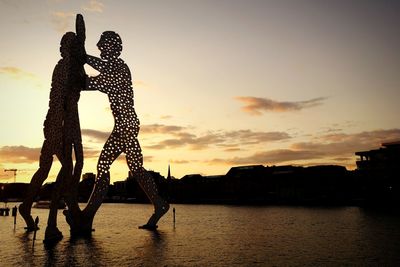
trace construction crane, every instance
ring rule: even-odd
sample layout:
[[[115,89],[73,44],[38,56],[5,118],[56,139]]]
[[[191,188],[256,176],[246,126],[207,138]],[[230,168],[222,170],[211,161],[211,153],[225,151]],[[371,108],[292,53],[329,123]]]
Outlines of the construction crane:
[[[6,172],[10,171],[14,173],[14,183],[16,183],[16,175],[17,169],[5,169],[4,172]]]

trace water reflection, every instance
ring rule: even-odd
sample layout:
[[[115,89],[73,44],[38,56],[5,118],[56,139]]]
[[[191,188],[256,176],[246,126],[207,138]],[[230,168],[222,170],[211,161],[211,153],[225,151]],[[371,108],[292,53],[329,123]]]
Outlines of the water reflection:
[[[68,260],[64,266],[102,266],[106,261],[102,259],[104,254],[103,249],[101,243],[92,237],[78,238],[80,237],[71,237],[67,243],[65,255],[66,255]]]
[[[51,266],[55,265],[58,261],[58,250],[55,244],[49,245],[51,244],[46,244],[45,246],[44,244],[45,252],[45,266]]]
[[[103,205],[96,222],[97,229],[90,238],[70,238],[68,224],[60,224],[64,237],[60,242],[51,247],[46,246],[42,243],[44,235],[43,230],[39,231],[34,249],[32,249],[33,233],[26,233],[21,226],[13,233],[11,218],[0,218],[0,250],[2,254],[0,266],[185,266],[274,266],[396,266],[400,266],[399,248],[400,244],[400,216],[363,210],[355,207],[329,209],[321,208],[287,207],[262,207],[258,208],[240,207],[180,205],[179,222],[174,229],[170,221],[163,220],[158,231],[149,231],[137,229],[136,225],[145,220],[148,206],[134,205]]]
[[[153,266],[164,266],[165,257],[166,253],[167,245],[167,236],[165,233],[155,230],[157,231],[147,231],[143,236],[142,244],[137,244],[141,247],[137,254],[136,261],[130,263],[133,264]]]
[[[142,238],[138,238],[135,242],[130,243],[133,247],[123,247],[124,242],[121,239],[120,243],[109,242],[103,235],[100,239],[93,237],[73,237],[62,241],[52,246],[44,246],[44,258],[41,262],[46,266],[106,266],[115,265],[152,266],[165,265],[167,241],[166,234],[159,231],[141,231],[137,233]],[[34,254],[30,261],[33,264]],[[31,252],[26,255],[33,253]]]
[[[21,262],[22,262],[28,266],[34,266],[34,254],[33,239],[32,241],[33,234],[30,232],[25,232],[16,236],[18,237],[19,243],[23,252],[21,254]]]
[[[102,247],[96,239],[92,237],[72,237],[62,242],[51,245],[44,245],[45,251],[44,260],[45,266],[103,266],[107,263],[107,259],[104,259],[103,255],[104,255]]]

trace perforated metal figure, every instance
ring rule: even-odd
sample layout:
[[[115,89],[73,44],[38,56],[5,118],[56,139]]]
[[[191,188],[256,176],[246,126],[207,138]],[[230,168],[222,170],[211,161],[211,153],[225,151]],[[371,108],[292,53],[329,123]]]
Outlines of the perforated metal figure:
[[[83,156],[77,104],[80,95],[80,91],[85,84],[85,75],[83,67],[84,61],[82,58],[82,43],[85,37],[78,33],[78,37],[72,32],[67,32],[62,38],[60,45],[60,51],[62,59],[56,65],[53,72],[49,103],[49,107],[44,124],[44,133],[45,139],[43,143],[40,157],[39,168],[32,177],[26,197],[23,202],[19,207],[19,211],[26,223],[28,232],[35,229],[35,224],[31,215],[31,208],[33,202],[38,195],[40,189],[43,183],[47,178],[53,162],[53,155],[56,155],[61,163],[62,167],[58,174],[52,193],[48,222],[45,234],[45,241],[52,241],[62,239],[62,234],[57,227],[57,213],[59,200],[63,194],[67,202],[75,212],[75,206],[79,209],[75,194],[75,189],[67,194],[65,188],[78,183],[83,164]],[[76,161],[74,171],[72,160],[72,147],[74,148]],[[80,18],[83,24],[83,17]]]
[[[65,164],[68,170],[65,175],[65,179],[63,180],[62,191],[64,199],[67,205],[70,216],[77,217],[80,215],[80,210],[78,202],[78,188],[83,166],[83,152],[80,126],[78,110],[78,101],[80,97],[80,91],[86,87],[86,75],[83,66],[86,62],[86,53],[84,43],[86,38],[85,33],[85,26],[83,16],[79,14],[76,17],[76,46],[73,54],[74,58],[70,63],[70,83],[69,90],[65,98],[65,105],[64,109],[65,113],[64,126],[64,148],[66,156]],[[75,166],[73,166],[72,159],[72,151],[74,151],[75,161]]]
[[[98,161],[97,170],[97,178],[94,189],[92,193],[87,206],[83,211],[83,216],[89,220],[87,227],[91,228],[92,220],[106,195],[110,181],[110,167],[113,162],[121,153],[125,153],[128,166],[130,170],[149,199],[153,203],[155,211],[148,221],[142,228],[156,229],[158,220],[169,210],[169,204],[159,196],[157,187],[152,176],[143,168],[143,158],[140,146],[137,137],[139,131],[140,123],[135,112],[131,73],[128,67],[123,60],[119,57],[122,50],[122,42],[120,36],[116,33],[112,31],[106,31],[101,36],[97,46],[100,51],[100,55],[101,59],[91,56],[87,56],[87,63],[101,73],[98,76],[90,77],[87,83],[87,90],[97,90],[107,94],[110,102],[110,106],[114,117],[115,123],[113,130],[102,150]]]

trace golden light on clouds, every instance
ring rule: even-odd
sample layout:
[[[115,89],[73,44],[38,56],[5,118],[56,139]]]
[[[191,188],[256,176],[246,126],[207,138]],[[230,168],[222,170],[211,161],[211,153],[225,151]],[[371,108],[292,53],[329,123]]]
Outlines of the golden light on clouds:
[[[28,78],[29,79],[37,79],[37,76],[34,74],[30,72],[28,72],[20,68],[11,66],[3,66],[5,67],[0,67],[0,75],[7,75],[13,78],[18,79]]]
[[[37,162],[39,158],[40,152],[40,148],[32,148],[20,145],[21,146],[4,146],[0,148],[0,159],[2,162],[13,163],[28,163]]]
[[[56,31],[60,33],[64,33],[71,30],[72,26],[72,24],[76,15],[72,12],[66,12],[58,11],[56,12],[52,12],[51,16],[51,21]]]
[[[287,101],[276,101],[271,99],[265,98],[254,97],[246,96],[239,96],[234,98],[244,104],[242,108],[243,111],[252,115],[261,115],[265,112],[278,112],[299,111],[303,109],[319,106],[323,104],[323,101],[327,99],[323,97],[314,98],[309,100],[303,101],[295,101],[291,102]]]
[[[84,4],[82,7],[83,10],[90,12],[95,12],[102,13],[104,9],[104,4],[99,1],[95,0],[89,0],[88,3]]]

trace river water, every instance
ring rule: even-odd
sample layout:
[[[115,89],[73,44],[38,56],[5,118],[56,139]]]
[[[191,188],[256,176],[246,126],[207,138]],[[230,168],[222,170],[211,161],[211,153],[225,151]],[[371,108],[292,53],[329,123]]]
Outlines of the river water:
[[[155,232],[138,229],[137,226],[145,223],[152,210],[151,205],[131,204],[103,204],[95,217],[94,225],[95,231],[91,238],[70,239],[68,226],[61,213],[59,217],[59,227],[65,237],[55,246],[49,249],[42,244],[48,209],[32,209],[33,215],[39,217],[41,230],[37,232],[37,240],[32,248],[33,233],[24,233],[22,218],[18,216],[15,231],[12,217],[0,217],[0,266],[400,266],[400,216],[366,211],[357,207],[321,208],[273,206],[265,207],[211,205],[172,205],[176,210],[176,222],[174,227],[172,210],[159,222],[159,230]],[[15,203],[8,203],[11,208]]]

